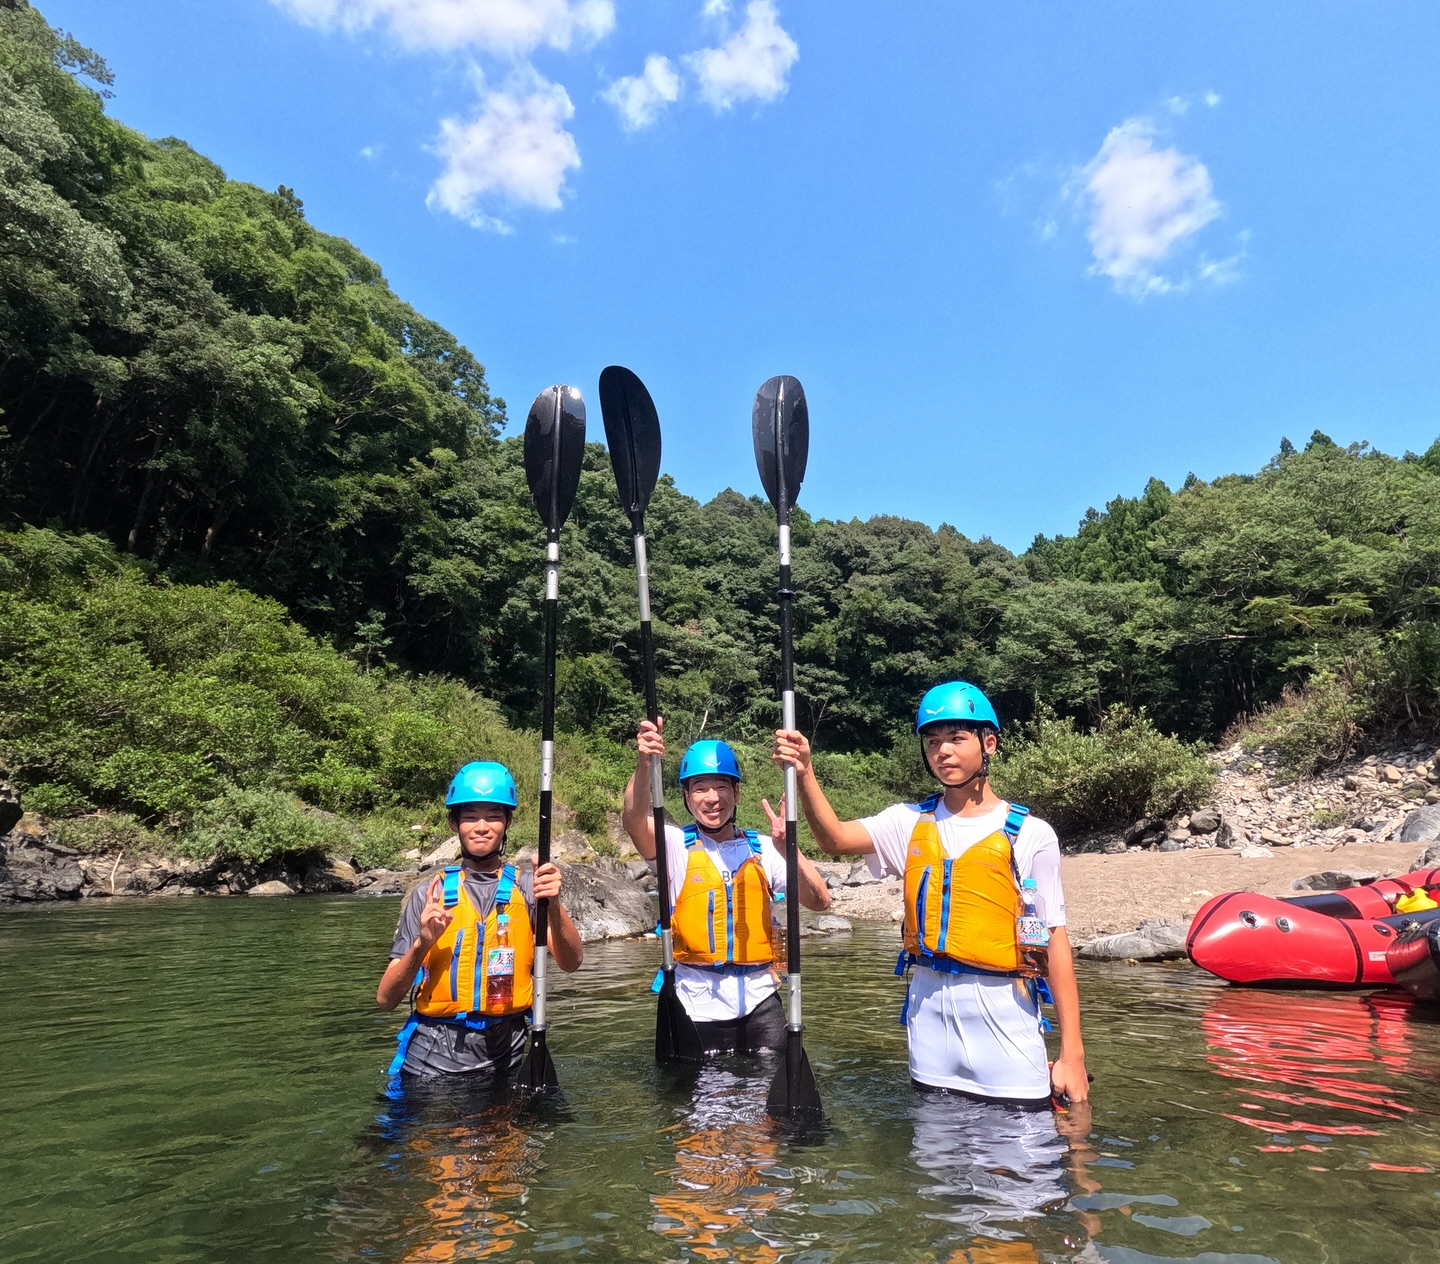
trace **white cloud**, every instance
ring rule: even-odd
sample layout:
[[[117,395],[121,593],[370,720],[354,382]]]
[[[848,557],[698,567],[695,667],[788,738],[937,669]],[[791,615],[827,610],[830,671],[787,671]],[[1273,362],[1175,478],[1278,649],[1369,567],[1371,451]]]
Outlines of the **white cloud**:
[[[686,60],[699,82],[702,97],[717,110],[726,110],[743,100],[773,101],[783,94],[788,86],[788,74],[798,57],[798,44],[780,25],[773,0],[750,0],[746,7],[744,23],[717,48],[708,48],[689,55]],[[705,12],[710,15],[716,7],[707,3]]]
[[[1181,96],[1172,96],[1165,103],[1171,113],[1180,116],[1188,112],[1190,106],[1190,102],[1188,98]]]
[[[532,71],[524,80],[484,95],[478,113],[469,120],[454,117],[443,119],[436,151],[444,160],[444,169],[430,190],[426,201],[480,228],[509,233],[510,227],[485,208],[497,201],[558,210],[568,170],[581,166],[575,138],[564,127],[575,111],[565,88],[544,80]]]
[[[616,108],[627,130],[640,130],[653,124],[663,109],[679,99],[681,84],[680,78],[669,59],[659,54],[652,54],[646,58],[642,74],[637,76],[625,76],[612,83],[602,94],[603,98]]]
[[[1203,98],[1207,107],[1214,108],[1221,104],[1223,97],[1218,93],[1213,90],[1207,90]]]
[[[373,145],[367,145],[358,150],[358,156],[367,160],[372,160],[378,155],[381,147]]]
[[[723,17],[728,15],[731,9],[730,0],[704,0],[702,13],[705,18],[712,19]]]
[[[338,28],[353,32],[384,26],[407,47],[443,49],[475,48],[498,53],[525,53],[543,44],[560,49],[568,49],[573,42],[591,43],[608,34],[615,26],[614,0],[271,0],[305,24],[324,29]]]
[[[1093,159],[1078,173],[1079,194],[1089,214],[1088,235],[1093,255],[1092,274],[1108,276],[1118,292],[1134,297],[1186,288],[1189,280],[1165,271],[1188,240],[1221,214],[1222,207],[1213,194],[1210,172],[1197,157],[1186,155],[1173,146],[1160,147],[1154,123],[1145,118],[1132,118],[1110,131]]]

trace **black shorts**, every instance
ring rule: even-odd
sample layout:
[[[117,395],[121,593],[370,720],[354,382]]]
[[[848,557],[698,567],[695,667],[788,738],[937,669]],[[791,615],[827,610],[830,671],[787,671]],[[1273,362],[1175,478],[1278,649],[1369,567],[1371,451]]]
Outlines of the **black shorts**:
[[[786,1036],[786,1018],[778,994],[771,994],[750,1013],[734,1019],[695,1023],[703,1048],[709,1053],[754,1053],[766,1050],[780,1051],[784,1048]]]

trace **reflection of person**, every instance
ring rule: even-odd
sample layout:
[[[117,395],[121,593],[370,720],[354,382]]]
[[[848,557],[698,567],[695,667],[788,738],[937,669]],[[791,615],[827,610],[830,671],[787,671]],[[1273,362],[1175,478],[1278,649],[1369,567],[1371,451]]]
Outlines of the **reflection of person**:
[[[400,1034],[400,1046],[390,1071],[426,1075],[509,1072],[523,1059],[528,1014],[533,996],[531,969],[535,952],[534,903],[548,898],[548,941],[556,964],[564,971],[578,970],[584,955],[579,933],[559,900],[562,875],[552,863],[523,874],[502,860],[507,832],[517,800],[516,785],[508,770],[498,763],[476,762],[463,766],[451,782],[445,801],[461,847],[461,863],[411,890],[404,902],[389,961],[375,998],[382,1009],[394,1009],[415,983],[412,1014]]]
[[[695,1256],[709,1260],[731,1260],[754,1264],[772,1264],[782,1258],[781,1246],[766,1229],[765,1217],[783,1205],[791,1193],[785,1185],[767,1179],[767,1172],[780,1160],[777,1132],[757,1104],[753,1082],[713,1062],[701,1069],[690,1113],[668,1130],[674,1134],[675,1164],[671,1191],[651,1197],[656,1214],[653,1228],[663,1235],[692,1249]]]
[[[1034,1264],[1041,1258],[1031,1242],[1017,1239],[1021,1221],[1050,1214],[1073,1194],[1072,1182],[1088,1190],[1099,1188],[1085,1166],[1096,1157],[1087,1139],[1090,1129],[1090,1104],[1076,1104],[1069,1112],[1027,1112],[997,1104],[928,1095],[913,1108],[914,1143],[910,1158],[933,1182],[919,1188],[920,1197],[937,1200],[944,1208],[926,1212],[929,1218],[946,1221],[977,1235],[951,1253],[945,1264]],[[1077,1213],[1079,1232],[1092,1238],[1100,1227],[1091,1212]]]
[[[775,762],[794,765],[805,816],[821,848],[831,855],[864,855],[875,875],[900,874],[905,882],[904,954],[915,967],[906,1009],[910,1072],[915,1084],[1041,1108],[1053,1092],[1079,1102],[1088,1096],[1077,990],[1060,879],[1058,842],[1052,829],[1020,807],[1000,801],[988,783],[989,762],[997,748],[999,720],[983,692],[966,682],[950,682],[931,689],[921,702],[916,723],[927,767],[942,784],[942,792],[918,804],[897,804],[865,820],[840,821],[817,782],[808,741],[797,731],[776,732]],[[1035,986],[1029,978],[1016,933],[1022,880],[1035,880],[1050,934],[1045,978],[1053,995],[1060,1028],[1060,1054],[1048,1072]]]
[[[784,1047],[785,1019],[771,967],[776,958],[771,896],[786,889],[786,863],[771,837],[736,828],[741,772],[732,747],[721,741],[699,741],[690,746],[681,761],[679,781],[695,825],[684,828],[666,825],[666,842],[676,966],[676,992],[707,1050],[746,1052]],[[664,756],[662,728],[646,720],[637,734],[639,759],[624,796],[623,825],[643,859],[654,861],[656,850],[649,792],[649,761]],[[829,892],[814,865],[802,855],[799,859],[799,901],[817,912],[829,907]],[[772,832],[784,824],[765,801]]]

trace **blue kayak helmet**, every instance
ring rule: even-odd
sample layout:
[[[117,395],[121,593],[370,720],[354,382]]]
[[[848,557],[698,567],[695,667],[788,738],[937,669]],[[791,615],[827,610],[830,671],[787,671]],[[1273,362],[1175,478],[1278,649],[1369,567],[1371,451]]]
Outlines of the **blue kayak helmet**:
[[[445,801],[447,808],[452,810],[466,804],[481,803],[495,804],[512,809],[518,807],[518,795],[515,781],[508,768],[497,762],[477,761],[466,764],[456,773],[447,790]]]
[[[925,747],[923,735],[927,727],[938,724],[957,724],[975,728],[982,736],[987,726],[998,734],[1000,726],[994,707],[984,693],[975,685],[962,681],[951,681],[934,686],[925,693],[918,707],[915,728],[916,733],[921,735],[921,754],[927,770],[933,774]],[[990,758],[987,753],[983,758],[981,770],[968,780],[988,776]]]
[[[682,758],[677,779],[682,788],[689,779],[707,775],[717,775],[733,779],[737,784],[744,781],[733,749],[727,742],[716,740],[701,740],[689,745]]]

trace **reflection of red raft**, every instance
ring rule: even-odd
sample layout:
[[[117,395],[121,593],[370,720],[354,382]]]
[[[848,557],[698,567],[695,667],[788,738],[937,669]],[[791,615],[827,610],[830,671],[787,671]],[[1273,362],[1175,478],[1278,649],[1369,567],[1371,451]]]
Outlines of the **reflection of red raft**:
[[[1230,982],[1276,986],[1349,988],[1393,985],[1397,978],[1386,955],[1404,923],[1427,924],[1440,921],[1440,909],[1396,916],[1392,909],[1397,898],[1419,887],[1440,887],[1440,867],[1335,892],[1279,899],[1242,891],[1213,897],[1195,913],[1187,939],[1187,953],[1196,964]],[[1440,952],[1432,955],[1440,968]]]

